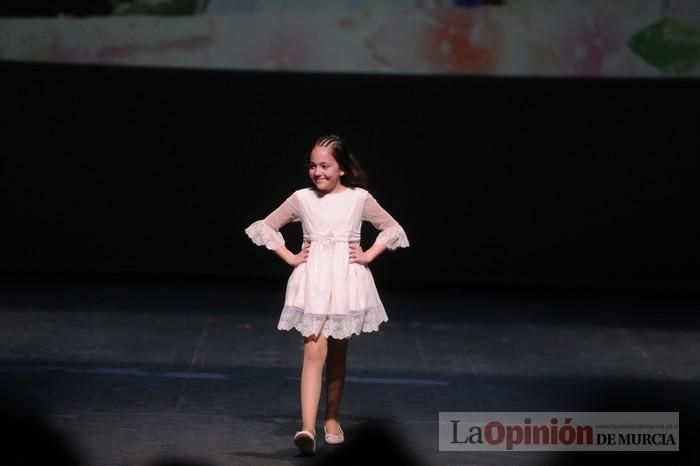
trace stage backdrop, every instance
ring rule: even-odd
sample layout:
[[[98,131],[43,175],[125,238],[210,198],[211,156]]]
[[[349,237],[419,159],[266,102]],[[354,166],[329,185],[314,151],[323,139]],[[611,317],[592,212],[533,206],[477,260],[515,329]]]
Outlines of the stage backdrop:
[[[700,2],[688,0],[458,0],[329,1],[295,0],[168,0],[4,1],[0,7],[0,60],[181,67],[214,69],[322,72],[526,76],[597,76],[620,77],[696,76],[700,75]]]

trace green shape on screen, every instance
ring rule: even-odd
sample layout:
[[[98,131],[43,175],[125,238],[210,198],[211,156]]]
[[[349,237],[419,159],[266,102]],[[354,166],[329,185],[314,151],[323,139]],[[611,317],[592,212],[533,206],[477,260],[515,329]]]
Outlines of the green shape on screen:
[[[632,36],[628,42],[628,46],[638,55],[648,63],[665,73],[687,73],[700,61],[700,30],[682,23],[671,18],[664,18],[650,25]]]

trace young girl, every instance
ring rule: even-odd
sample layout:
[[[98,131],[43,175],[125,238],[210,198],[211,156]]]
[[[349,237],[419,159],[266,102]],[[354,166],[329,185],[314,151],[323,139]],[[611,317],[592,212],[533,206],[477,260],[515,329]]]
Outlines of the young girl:
[[[388,320],[368,265],[384,250],[410,246],[404,230],[377,202],[366,189],[364,172],[342,139],[335,135],[320,137],[313,146],[308,166],[312,187],[295,191],[283,204],[262,220],[256,221],[244,230],[256,245],[263,245],[274,252],[294,269],[288,280],[284,305],[278,325],[279,330],[297,329],[305,339],[301,381],[301,403],[302,429],[294,435],[294,442],[304,455],[312,455],[315,451],[316,418],[321,391],[323,367],[326,362],[326,411],[324,429],[326,444],[338,444],[344,442],[344,435],[338,420],[339,407],[344,384],[348,343],[351,335],[377,331],[380,324]],[[279,228],[292,221],[302,221],[303,243],[301,250],[296,254],[287,249]],[[365,251],[359,246],[362,221],[368,221],[380,231],[372,247]]]

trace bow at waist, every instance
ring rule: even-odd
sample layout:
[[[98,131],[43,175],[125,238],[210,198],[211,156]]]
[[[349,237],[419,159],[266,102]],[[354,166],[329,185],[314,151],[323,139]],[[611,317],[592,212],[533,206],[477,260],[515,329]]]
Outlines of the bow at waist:
[[[322,243],[328,245],[339,242],[360,242],[360,235],[304,235],[302,239],[306,242],[317,242]]]

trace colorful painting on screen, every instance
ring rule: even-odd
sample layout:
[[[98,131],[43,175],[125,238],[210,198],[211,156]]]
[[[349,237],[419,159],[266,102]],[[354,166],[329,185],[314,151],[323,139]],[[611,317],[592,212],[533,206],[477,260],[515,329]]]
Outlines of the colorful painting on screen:
[[[697,77],[700,73],[700,1],[679,0],[468,0],[446,1],[395,0],[379,2],[356,0],[98,0],[91,2],[57,2],[48,7],[27,6],[28,1],[0,7],[0,56],[1,60],[276,71],[470,75],[620,77]]]

